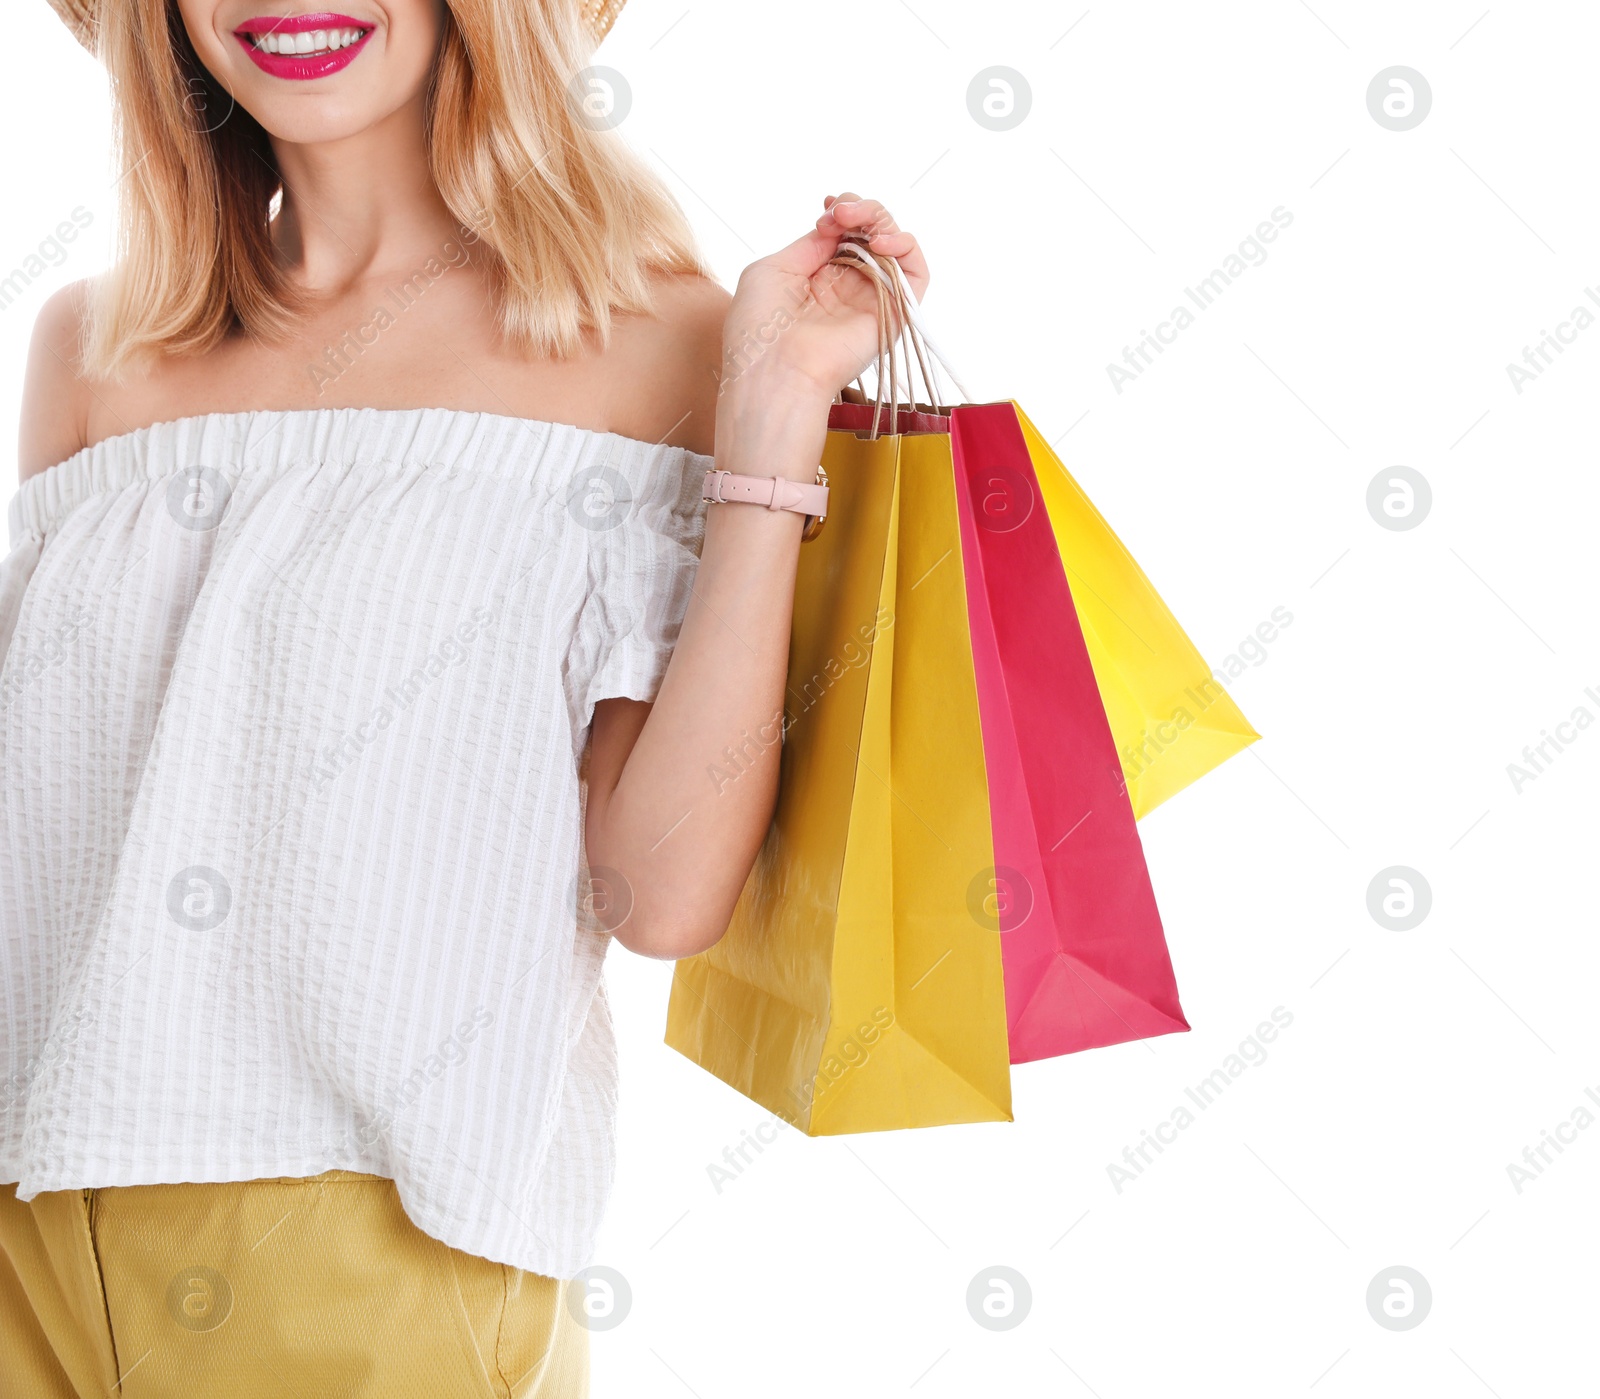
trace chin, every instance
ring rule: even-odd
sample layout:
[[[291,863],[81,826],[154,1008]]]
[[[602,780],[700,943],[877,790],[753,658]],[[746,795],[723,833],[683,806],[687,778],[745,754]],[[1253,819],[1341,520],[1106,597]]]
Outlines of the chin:
[[[303,96],[286,97],[277,93],[259,94],[242,91],[237,95],[241,104],[272,138],[288,144],[306,146],[335,143],[351,139],[379,125],[397,110],[395,104],[364,101],[357,94],[308,93]]]

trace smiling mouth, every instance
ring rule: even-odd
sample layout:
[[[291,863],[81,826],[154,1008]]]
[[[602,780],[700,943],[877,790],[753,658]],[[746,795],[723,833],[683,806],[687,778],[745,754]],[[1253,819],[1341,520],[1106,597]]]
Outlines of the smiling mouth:
[[[319,57],[353,45],[372,31],[367,27],[346,27],[336,29],[294,33],[288,33],[277,30],[257,33],[246,32],[241,35],[256,52],[293,57]]]
[[[285,16],[263,16],[247,20],[236,28],[233,34],[253,63],[272,77],[294,80],[305,80],[331,76],[352,63],[374,32],[374,26],[340,13],[320,12]]]

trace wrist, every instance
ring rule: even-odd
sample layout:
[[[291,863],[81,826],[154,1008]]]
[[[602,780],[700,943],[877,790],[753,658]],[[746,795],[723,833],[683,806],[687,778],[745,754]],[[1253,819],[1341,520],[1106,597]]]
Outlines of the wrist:
[[[736,383],[727,383],[718,398],[715,440],[717,469],[759,476],[781,475],[799,481],[812,481],[824,448],[832,396],[804,378],[795,374],[746,372]]]

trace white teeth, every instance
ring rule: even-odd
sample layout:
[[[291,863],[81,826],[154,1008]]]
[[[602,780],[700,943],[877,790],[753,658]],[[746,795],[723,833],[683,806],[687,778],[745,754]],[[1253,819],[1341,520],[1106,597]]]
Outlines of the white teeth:
[[[313,31],[296,34],[264,33],[252,36],[256,47],[263,52],[298,56],[337,50],[355,42],[366,32],[358,27],[332,31]]]

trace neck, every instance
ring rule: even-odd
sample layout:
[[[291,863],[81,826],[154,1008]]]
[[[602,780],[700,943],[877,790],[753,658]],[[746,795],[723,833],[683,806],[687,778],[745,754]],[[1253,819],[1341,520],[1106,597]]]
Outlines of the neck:
[[[335,295],[369,279],[404,275],[429,259],[446,256],[441,250],[461,244],[458,225],[435,184],[429,162],[424,98],[420,98],[348,138],[312,144],[273,141],[284,189],[281,209],[273,224],[273,237],[280,261],[295,282],[314,294]]]

